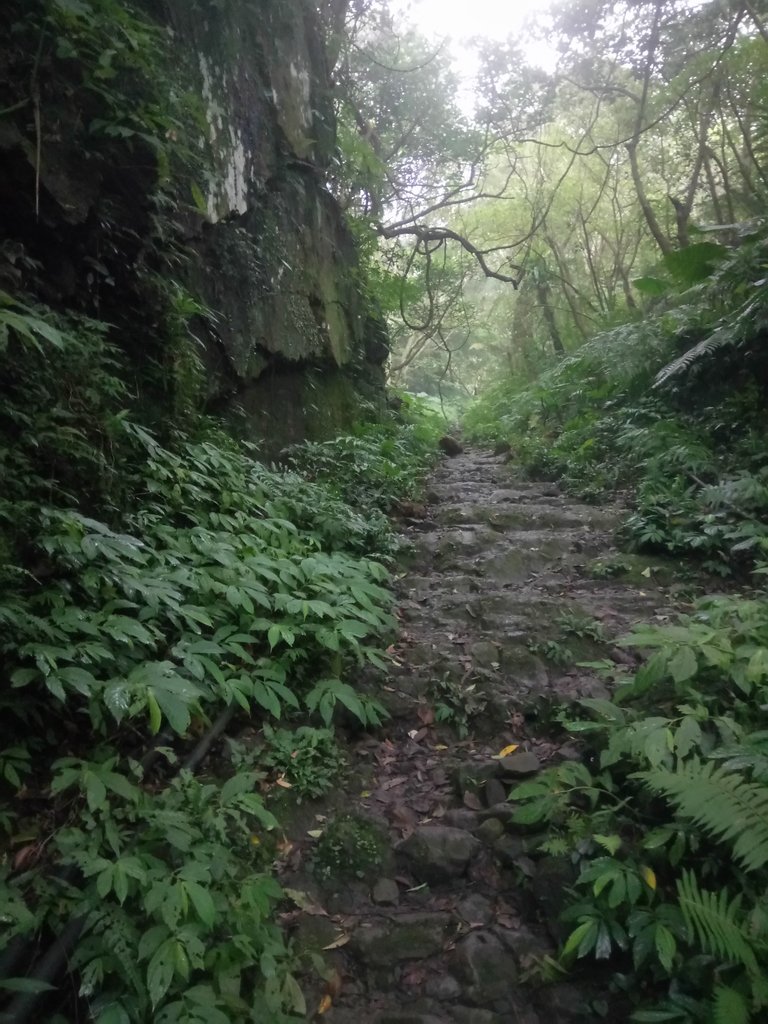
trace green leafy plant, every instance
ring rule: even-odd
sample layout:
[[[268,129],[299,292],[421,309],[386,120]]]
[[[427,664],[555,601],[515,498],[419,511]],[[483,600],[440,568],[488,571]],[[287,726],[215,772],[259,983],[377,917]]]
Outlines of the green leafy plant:
[[[353,879],[370,880],[382,868],[387,847],[387,839],[381,828],[369,820],[355,815],[342,815],[329,822],[318,842],[314,856],[314,872],[318,879],[325,882]]]
[[[322,729],[304,726],[294,730],[273,728],[265,724],[264,729],[265,744],[257,759],[266,766],[278,772],[293,788],[298,797],[319,797],[331,790],[345,764],[345,760],[332,731],[326,728]]]

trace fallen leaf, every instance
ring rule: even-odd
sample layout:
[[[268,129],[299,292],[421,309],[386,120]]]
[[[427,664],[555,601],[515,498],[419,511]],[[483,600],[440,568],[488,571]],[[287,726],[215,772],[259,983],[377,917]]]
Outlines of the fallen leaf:
[[[654,872],[650,867],[642,865],[640,869],[640,872],[647,885],[654,891],[657,889],[657,880]]]
[[[345,933],[341,933],[337,938],[327,945],[321,948],[327,951],[333,950],[341,947],[347,944],[350,940],[351,936]]]
[[[463,802],[466,807],[472,810],[481,811],[483,806],[477,795],[468,791],[464,793]]]
[[[408,781],[408,776],[396,776],[383,784],[382,789],[386,791],[401,785]]]
[[[322,997],[318,1006],[317,1013],[318,1016],[325,1014],[332,1006],[332,997],[328,994],[322,995]]]
[[[449,749],[448,745],[442,744],[437,744],[432,748],[436,751],[444,751]]]
[[[292,784],[288,782],[285,778],[281,776],[275,780],[277,785],[285,789],[289,789],[293,788]]]
[[[307,831],[307,835],[312,838],[316,839],[320,838],[323,834],[323,829],[313,829]]]
[[[647,578],[650,578],[652,574],[652,570],[650,566],[645,569],[641,571],[641,575]]]
[[[312,916],[328,916],[327,911],[311,899],[311,898],[306,892],[285,887],[282,891],[284,895],[289,899],[304,912]]]
[[[504,758],[508,756],[514,752],[519,748],[519,744],[515,743],[505,746],[495,757],[498,759]]]

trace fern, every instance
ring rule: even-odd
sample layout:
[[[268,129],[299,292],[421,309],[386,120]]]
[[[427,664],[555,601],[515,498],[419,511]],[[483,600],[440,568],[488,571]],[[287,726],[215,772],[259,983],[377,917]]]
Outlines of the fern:
[[[728,771],[725,767],[691,761],[674,771],[661,768],[637,774],[651,790],[663,793],[677,808],[680,813],[690,818],[715,837],[732,844],[734,856],[747,871],[754,871],[768,863],[768,787],[747,781],[742,777]]]
[[[716,893],[701,890],[694,872],[685,871],[677,885],[680,906],[691,936],[704,952],[732,964],[741,964],[752,974],[758,973],[756,956],[739,918],[741,896],[729,901],[729,893],[724,889]]]
[[[721,985],[716,991],[713,1006],[713,1018],[714,1024],[748,1024],[751,1019],[751,1014],[747,1003],[743,996],[734,989]]]

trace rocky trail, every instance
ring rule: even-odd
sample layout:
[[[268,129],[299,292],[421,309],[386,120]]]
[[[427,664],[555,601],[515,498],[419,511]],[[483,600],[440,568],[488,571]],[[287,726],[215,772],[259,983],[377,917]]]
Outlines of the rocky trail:
[[[675,588],[658,573],[615,554],[611,541],[622,510],[588,506],[561,495],[553,484],[523,482],[502,457],[471,449],[442,462],[431,483],[424,517],[405,521],[408,544],[398,585],[401,631],[384,697],[393,718],[379,737],[366,736],[352,748],[350,769],[333,801],[301,807],[292,821],[282,883],[294,892],[298,909],[284,916],[298,949],[319,952],[329,966],[329,981],[315,986],[307,1012],[335,1024],[546,1024],[592,1019],[585,1007],[596,993],[570,979],[542,985],[533,969],[543,956],[554,956],[563,927],[557,920],[563,888],[572,880],[567,862],[541,854],[530,835],[512,822],[514,805],[506,799],[513,786],[559,758],[579,758],[579,747],[552,728],[547,714],[561,696],[605,694],[604,684],[594,670],[577,664],[606,658],[625,663],[632,657],[611,642],[637,620],[663,619],[674,611]],[[372,873],[319,883],[311,871],[314,837],[340,812],[374,822],[385,840]],[[627,578],[612,576],[617,565]]]

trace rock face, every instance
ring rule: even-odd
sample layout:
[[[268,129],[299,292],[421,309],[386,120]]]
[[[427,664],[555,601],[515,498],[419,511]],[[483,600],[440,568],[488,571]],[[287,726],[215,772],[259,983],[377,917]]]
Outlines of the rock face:
[[[190,357],[202,364],[197,381],[208,409],[229,419],[243,435],[265,443],[267,455],[292,440],[333,435],[358,416],[361,396],[375,405],[383,403],[383,364],[389,354],[385,327],[365,295],[355,244],[328,186],[337,144],[329,62],[318,8],[308,0],[227,0],[170,0],[125,8],[128,29],[139,42],[141,61],[128,48],[111,50],[108,27],[88,19],[89,4],[57,5],[50,0],[9,0],[8,23],[13,28],[0,42],[0,87],[10,114],[0,124],[0,287],[33,295],[58,310],[83,312],[114,325],[113,337],[130,357],[142,401],[160,417],[184,386]],[[50,44],[36,57],[40,20],[54,18]],[[41,117],[36,116],[28,97],[31,68],[35,71]],[[186,364],[178,352],[179,322],[190,345]],[[105,74],[96,59],[106,51],[114,74]]]
[[[383,382],[382,365],[388,354],[386,332],[367,304],[360,286],[355,245],[325,184],[336,145],[329,69],[316,7],[306,0],[290,4],[277,0],[254,4],[246,0],[210,7],[203,19],[186,0],[171,0],[172,24],[182,49],[194,55],[194,70],[203,103],[214,170],[206,195],[207,221],[195,244],[199,257],[192,272],[196,289],[221,316],[216,343],[205,347],[213,394],[226,408],[235,400],[245,410],[247,431],[256,439],[278,435],[287,440],[332,433],[353,419],[358,391],[373,397]]]

